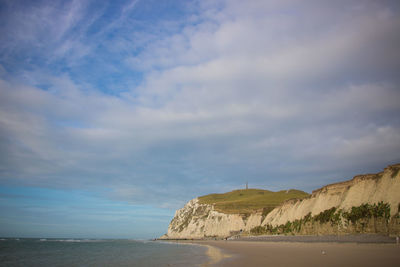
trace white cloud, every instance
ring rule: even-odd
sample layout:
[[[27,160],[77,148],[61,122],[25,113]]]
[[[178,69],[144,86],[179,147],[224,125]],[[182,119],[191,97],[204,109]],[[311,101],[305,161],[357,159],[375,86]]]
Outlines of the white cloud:
[[[159,36],[131,31],[138,41],[117,39],[116,48],[127,51],[138,44],[149,44],[139,53],[124,60],[135,70],[143,71],[143,83],[115,96],[100,92],[92,85],[71,79],[69,75],[57,76],[38,70],[24,72],[24,82],[1,81],[0,127],[2,156],[0,163],[3,182],[17,179],[21,183],[76,187],[108,187],[113,197],[140,202],[141,197],[148,196],[158,203],[174,195],[178,201],[214,190],[227,190],[243,183],[244,176],[262,186],[275,188],[292,183],[309,190],[312,185],[325,183],[318,176],[325,170],[333,175],[343,175],[338,169],[344,169],[349,173],[360,167],[379,168],[400,159],[397,152],[400,147],[399,103],[399,80],[392,75],[398,66],[398,37],[393,36],[400,26],[399,20],[384,6],[366,2],[361,9],[344,8],[333,5],[326,8],[320,4],[310,7],[286,1],[230,1],[216,4],[212,1],[200,4],[202,13],[184,28]],[[70,38],[56,52],[62,55],[76,49],[88,54],[78,39]],[[73,7],[63,18],[67,26],[61,32],[61,37],[80,20]],[[309,187],[295,180],[309,177]],[[46,91],[35,87],[43,83],[51,85]],[[124,22],[120,21],[112,27],[120,27]],[[193,188],[183,190],[190,183]]]

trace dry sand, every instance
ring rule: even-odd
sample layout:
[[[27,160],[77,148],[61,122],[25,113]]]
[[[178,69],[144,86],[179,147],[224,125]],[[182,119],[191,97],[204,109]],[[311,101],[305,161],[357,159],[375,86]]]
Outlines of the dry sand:
[[[293,242],[265,242],[243,241],[198,241],[194,243],[210,246],[208,252],[211,259],[210,263],[203,266],[224,266],[235,267],[270,266],[274,267],[285,266],[305,267],[318,266],[361,266],[365,267],[372,266],[400,266],[400,246],[395,244],[368,244],[346,243],[315,243]],[[211,248],[221,249],[219,251]]]

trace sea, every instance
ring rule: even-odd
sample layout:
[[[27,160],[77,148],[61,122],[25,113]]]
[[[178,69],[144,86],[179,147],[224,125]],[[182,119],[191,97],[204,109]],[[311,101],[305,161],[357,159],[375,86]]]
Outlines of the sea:
[[[49,266],[125,266],[146,267],[172,266],[181,267],[200,266],[208,261],[206,253],[207,248],[199,245],[183,243],[155,241],[96,239],[44,239],[22,238],[2,238],[0,241],[0,266],[38,266],[42,267]]]

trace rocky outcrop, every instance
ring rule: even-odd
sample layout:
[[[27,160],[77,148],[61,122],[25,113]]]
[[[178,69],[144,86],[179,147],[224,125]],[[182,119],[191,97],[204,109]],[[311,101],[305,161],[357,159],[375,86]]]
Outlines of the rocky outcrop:
[[[215,210],[213,205],[207,204],[201,204],[197,198],[190,201],[181,209],[176,211],[175,215],[169,226],[167,234],[162,237],[168,239],[186,239],[212,237],[226,237],[237,234],[241,232],[248,232],[255,227],[260,226],[265,227],[278,226],[286,223],[290,221],[300,220],[311,213],[311,216],[315,216],[324,211],[334,208],[345,211],[366,203],[371,204],[382,202],[389,204],[391,208],[390,213],[391,217],[399,216],[400,202],[400,164],[386,167],[383,172],[377,174],[359,175],[348,181],[325,186],[312,192],[312,195],[304,199],[298,200],[289,200],[274,209],[267,215],[260,212],[255,212],[251,214],[228,214],[219,212]],[[303,228],[303,232],[310,234],[316,233],[318,234],[331,233],[332,229],[327,225],[325,230],[319,225],[308,223],[308,227]],[[389,222],[394,225],[391,229],[398,229],[399,219],[394,219]],[[354,232],[359,232],[356,225],[349,225],[345,232],[351,232],[354,226]],[[376,228],[380,221],[374,220],[371,224]]]

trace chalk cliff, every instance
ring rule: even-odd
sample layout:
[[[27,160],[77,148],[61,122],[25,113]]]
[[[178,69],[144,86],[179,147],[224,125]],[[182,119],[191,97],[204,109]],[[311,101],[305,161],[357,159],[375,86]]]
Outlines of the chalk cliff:
[[[400,164],[389,166],[383,170],[385,171],[375,174],[357,175],[351,180],[339,183],[328,185],[312,192],[311,197],[300,200],[293,200],[285,202],[268,214],[262,224],[265,225],[269,224],[273,226],[279,225],[291,221],[302,218],[311,212],[311,215],[316,215],[325,210],[335,207],[338,209],[348,210],[352,207],[355,207],[365,203],[372,204],[377,203],[382,201],[389,204],[391,208],[391,216],[397,215],[398,210],[398,206],[400,202]]]
[[[176,239],[214,237],[227,237],[242,232],[249,233],[252,228],[259,226],[276,226],[284,224],[290,221],[300,220],[310,213],[313,216],[332,208],[340,209],[345,211],[365,203],[374,204],[382,201],[390,205],[390,215],[397,218],[395,222],[397,228],[399,223],[400,193],[400,164],[386,167],[383,172],[375,174],[359,175],[348,181],[325,186],[312,192],[311,196],[303,199],[293,200],[286,201],[265,215],[262,211],[257,211],[250,214],[229,214],[220,212],[215,210],[213,204],[201,204],[198,198],[191,200],[181,209],[177,210],[174,217],[169,226],[168,233],[161,238]]]
[[[169,226],[167,234],[162,237],[165,238],[174,239],[197,238],[201,238],[214,236],[223,237],[229,236],[238,231],[247,231],[256,226],[261,224],[262,220],[262,213],[254,213],[249,216],[246,214],[227,214],[216,211],[213,205],[205,204],[200,204],[198,198],[190,200],[182,209],[177,210],[174,217]]]

